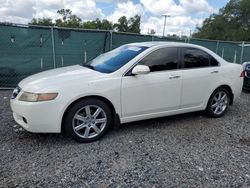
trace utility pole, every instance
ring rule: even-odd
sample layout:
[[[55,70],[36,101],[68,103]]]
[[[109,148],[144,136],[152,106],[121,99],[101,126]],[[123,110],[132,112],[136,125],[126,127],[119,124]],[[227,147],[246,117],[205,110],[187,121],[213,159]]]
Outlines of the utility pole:
[[[166,18],[169,17],[171,16],[169,15],[165,15],[167,14],[161,16],[165,17],[164,18],[164,22],[163,33],[163,38],[165,34]]]

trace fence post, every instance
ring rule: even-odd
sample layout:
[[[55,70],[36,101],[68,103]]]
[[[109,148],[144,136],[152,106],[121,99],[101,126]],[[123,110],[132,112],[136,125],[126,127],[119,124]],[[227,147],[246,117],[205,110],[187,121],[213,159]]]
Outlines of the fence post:
[[[216,54],[218,54],[219,42],[219,40],[217,40],[216,50]]]
[[[237,51],[235,49],[234,59],[234,63],[238,62],[237,61]]]
[[[86,47],[87,49],[86,45],[87,47],[86,43],[86,39],[84,42],[84,64],[88,63],[87,62],[87,50]]]
[[[110,30],[110,52],[112,50],[113,46],[113,32],[114,31]]]
[[[54,64],[54,68],[56,68],[55,54],[55,48],[54,37],[54,33],[53,26],[51,26],[51,32],[52,46],[53,60]]]
[[[244,63],[243,62],[244,50],[245,42],[243,41],[242,43],[242,47],[240,60],[240,64]]]

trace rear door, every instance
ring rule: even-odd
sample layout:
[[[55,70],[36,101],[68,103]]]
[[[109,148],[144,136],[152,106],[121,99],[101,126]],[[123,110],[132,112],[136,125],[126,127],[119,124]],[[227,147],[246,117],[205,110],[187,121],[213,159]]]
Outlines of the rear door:
[[[197,107],[201,107],[207,100],[211,94],[211,92],[217,83],[217,79],[219,78],[219,65],[217,61],[210,55],[204,51],[194,48],[182,48],[181,53],[182,59],[183,81],[182,86],[181,109]]]

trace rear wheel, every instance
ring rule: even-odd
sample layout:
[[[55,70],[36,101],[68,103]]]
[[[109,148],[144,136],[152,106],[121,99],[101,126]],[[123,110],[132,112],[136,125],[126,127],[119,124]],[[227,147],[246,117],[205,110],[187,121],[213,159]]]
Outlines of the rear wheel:
[[[223,116],[226,112],[229,106],[230,102],[230,97],[229,93],[226,89],[222,88],[217,88],[211,96],[208,103],[206,110],[207,114],[211,117],[215,117],[215,118]]]
[[[89,142],[94,141],[98,139],[104,135],[107,132],[111,125],[111,112],[108,106],[102,101],[97,99],[93,99],[91,98],[89,99],[85,99],[78,102],[73,105],[68,112],[65,118],[65,125],[64,123],[66,133],[70,136],[76,140],[80,142]]]

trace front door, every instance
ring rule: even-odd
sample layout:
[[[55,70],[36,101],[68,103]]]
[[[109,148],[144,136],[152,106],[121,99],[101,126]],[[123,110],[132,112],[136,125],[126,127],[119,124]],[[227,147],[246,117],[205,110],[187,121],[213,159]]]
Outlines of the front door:
[[[150,69],[150,73],[143,75],[133,75],[127,74],[122,78],[121,95],[122,114],[122,118],[131,118],[134,120],[139,120],[141,116],[147,115],[152,117],[156,117],[160,114],[165,112],[179,109],[180,103],[181,94],[182,76],[182,72],[179,68],[179,48],[174,48],[164,48],[158,49],[148,55],[141,60],[138,64],[143,65],[147,65]]]

